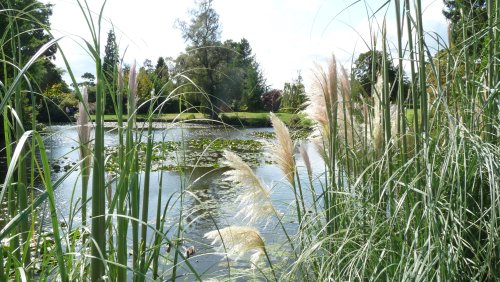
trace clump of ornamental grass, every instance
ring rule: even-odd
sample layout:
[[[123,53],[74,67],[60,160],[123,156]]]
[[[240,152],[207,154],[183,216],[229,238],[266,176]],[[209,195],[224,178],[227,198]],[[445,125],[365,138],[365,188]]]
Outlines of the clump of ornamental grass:
[[[333,148],[327,148],[335,141],[346,145],[351,149],[358,150],[362,148],[363,141],[364,137],[376,153],[382,150],[385,143],[394,142],[398,138],[403,138],[399,135],[397,113],[397,105],[393,104],[389,105],[390,111],[390,116],[389,129],[392,137],[391,140],[384,140],[383,113],[381,98],[383,94],[384,81],[381,75],[379,74],[373,88],[372,115],[367,111],[362,112],[362,119],[357,119],[353,117],[353,112],[357,109],[366,108],[366,104],[360,105],[351,101],[351,92],[349,75],[343,67],[338,70],[336,59],[333,55],[326,71],[318,66],[313,78],[315,78],[312,89],[308,96],[309,102],[305,112],[316,124],[315,131],[312,135],[321,155],[324,159],[329,157],[329,149],[333,151]],[[406,132],[408,138],[410,133]]]
[[[212,240],[212,245],[218,245],[217,251],[224,253],[230,258],[236,261],[247,253],[249,252],[253,252],[250,258],[250,262],[252,263],[252,267],[255,267],[262,256],[266,255],[265,243],[260,234],[255,228],[243,226],[231,226],[225,228],[208,232],[204,234],[204,238]]]
[[[360,135],[356,130],[359,126],[352,117],[350,101],[350,82],[349,77],[345,69],[341,68],[339,76],[336,59],[333,55],[326,71],[318,65],[314,75],[314,79],[311,92],[307,95],[309,101],[305,112],[316,124],[313,135],[314,141],[319,150],[320,154],[325,158],[333,152],[333,148],[329,148],[335,139],[344,143],[351,147],[355,145],[354,136]]]
[[[273,206],[270,196],[270,191],[262,181],[258,178],[250,167],[236,154],[229,151],[224,151],[224,155],[225,159],[224,164],[228,166],[230,170],[224,173],[226,180],[234,184],[241,192],[236,201],[238,202],[240,210],[236,213],[235,217],[242,217],[250,224],[255,224],[256,222],[265,221],[266,225],[273,217],[277,217],[279,222],[281,215]],[[275,280],[276,280],[276,274],[265,248],[265,244],[258,230],[249,226],[231,226],[221,229],[219,229],[208,232],[204,235],[205,238],[213,240],[212,245],[219,244],[218,251],[225,253],[229,259],[237,260],[248,252],[253,252],[250,259],[253,268],[255,268],[261,257],[265,255],[270,267]]]

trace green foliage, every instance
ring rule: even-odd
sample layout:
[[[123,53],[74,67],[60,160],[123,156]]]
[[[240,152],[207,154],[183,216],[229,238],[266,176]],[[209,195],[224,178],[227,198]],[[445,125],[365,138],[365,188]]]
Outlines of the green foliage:
[[[212,112],[238,110],[261,110],[260,97],[266,89],[265,80],[252,52],[249,41],[244,38],[237,42],[228,39],[224,43],[220,42],[220,26],[218,20],[218,15],[212,7],[212,1],[199,1],[197,9],[190,12],[191,20],[189,24],[185,22],[178,22],[178,26],[181,30],[184,38],[189,43],[185,54],[181,54],[175,61],[174,74],[186,74],[190,80],[180,78],[177,82],[187,94],[183,96],[184,107],[188,108],[202,106],[203,112]],[[212,114],[212,118],[217,117]]]
[[[486,0],[443,0],[445,7],[443,11],[444,16],[450,21],[451,36],[452,46],[458,44],[462,46],[467,45],[476,45],[469,49],[471,53],[474,50],[478,54],[480,54],[485,42],[484,39],[486,35],[486,28],[488,24]],[[470,39],[474,36],[474,40]]]
[[[226,124],[236,126],[260,127],[265,127],[270,126],[269,113],[261,113],[239,112],[230,112],[228,113],[223,113],[219,115],[220,120]]]
[[[212,0],[203,0],[198,3],[198,8],[190,11],[191,18],[189,23],[177,21],[179,29],[181,30],[183,37],[188,44],[186,50],[191,58],[188,60],[183,60],[183,71],[190,70],[189,75],[195,83],[202,91],[201,95],[207,95],[208,99],[199,99],[204,105],[203,112],[210,112],[213,116],[217,111],[215,107],[219,102],[216,96],[217,82],[217,73],[220,69],[221,65],[221,60],[218,54],[219,50],[216,47],[220,46],[220,38],[221,28],[219,22],[219,16],[212,6]]]
[[[170,77],[169,68],[164,58],[163,57],[159,57],[156,64],[154,72],[154,81],[153,79],[155,94],[160,94],[158,93],[166,94],[167,94],[167,96],[171,89],[167,83],[170,81]]]
[[[81,83],[81,85],[90,86],[95,86],[94,80],[95,82],[95,76],[92,74],[88,72],[86,72],[80,77],[86,80],[84,81],[86,82]]]
[[[52,5],[43,3],[35,0],[23,0],[19,1],[1,1],[0,6],[0,81],[3,85],[10,85],[20,71],[12,65],[22,67],[36,54],[41,47],[52,39],[50,35],[44,30],[50,26],[49,18],[52,14]],[[32,128],[33,116],[34,93],[41,93],[55,84],[59,84],[64,91],[68,91],[68,87],[61,78],[62,70],[58,69],[52,61],[55,57],[57,49],[55,45],[51,45],[32,63],[26,74],[30,79],[30,83],[29,87],[23,79],[19,84],[19,89],[27,89],[30,91],[23,91],[22,98],[18,99],[19,107],[22,104],[23,109],[18,108],[17,113],[23,124],[25,129]],[[12,100],[12,104],[16,103]]]
[[[297,113],[301,111],[305,108],[305,103],[307,99],[305,91],[305,87],[302,81],[302,77],[299,71],[298,77],[291,82],[285,83],[281,98],[280,111],[290,113]]]
[[[108,33],[107,38],[105,49],[105,54],[103,59],[103,63],[102,67],[106,78],[108,82],[112,82],[113,80],[115,69],[119,61],[119,50],[116,41],[116,37],[114,32],[115,31],[111,29]]]
[[[151,94],[154,89],[154,84],[152,80],[153,73],[145,67],[141,67],[138,74],[137,79],[138,83],[137,88],[138,102],[137,106],[138,106],[151,99]],[[147,107],[142,107],[144,108],[138,108],[138,112],[143,112],[147,111]]]
[[[38,121],[45,122],[65,122],[69,121],[74,120],[73,116],[75,112],[76,108],[78,104],[78,100],[74,94],[64,91],[64,86],[60,84],[56,84],[47,89],[43,94],[43,100],[39,102],[37,106],[38,116]]]
[[[382,73],[383,63],[383,55],[381,51],[369,51],[360,54],[354,63],[353,71],[353,79],[352,86],[353,95],[355,99],[361,95],[367,97],[372,97],[372,87],[376,82],[377,74]],[[394,102],[398,95],[398,68],[393,66],[392,60],[388,57],[385,63],[387,67],[389,83],[390,85],[390,99]],[[404,76],[403,81],[404,90],[403,88],[403,100],[405,100],[409,88],[409,84],[406,78]]]
[[[119,62],[119,50],[118,46],[116,42],[116,38],[113,28],[107,33],[107,40],[106,45],[104,51],[106,52],[102,61],[102,68],[104,75],[105,80],[107,81],[107,85],[108,89],[105,91],[106,95],[105,106],[105,113],[113,113],[115,109],[115,106],[113,102],[113,95],[116,96],[116,87],[114,82],[117,81],[116,76],[116,69]]]
[[[263,108],[261,101],[261,95],[265,92],[267,88],[265,78],[260,70],[257,62],[253,61],[246,69],[246,76],[243,82],[242,104],[244,105],[244,109],[249,111],[253,111],[262,110]]]
[[[36,0],[21,0],[17,1],[2,1],[0,4],[0,37],[4,40],[0,46],[0,59],[22,66],[37,52],[40,47],[51,40],[51,36],[46,33],[43,29],[50,26],[49,18],[52,14],[52,5],[43,3]],[[30,69],[29,73],[35,83],[44,83],[43,79],[47,79],[51,76],[55,76],[51,79],[57,83],[61,82],[60,73],[55,66],[50,60],[55,58],[56,46],[52,44]],[[1,80],[12,79],[16,70],[9,65],[5,65],[5,67],[0,68],[0,76]],[[19,44],[23,48],[16,48]],[[43,85],[47,87],[51,85]],[[40,90],[45,90],[45,87]]]

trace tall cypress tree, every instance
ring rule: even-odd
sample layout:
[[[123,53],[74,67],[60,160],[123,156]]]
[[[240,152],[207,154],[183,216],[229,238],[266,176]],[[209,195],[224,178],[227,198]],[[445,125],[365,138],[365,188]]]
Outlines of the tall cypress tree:
[[[113,113],[114,106],[113,99],[113,95],[116,95],[116,89],[114,81],[115,81],[116,71],[117,64],[119,63],[119,50],[116,41],[116,37],[114,31],[110,30],[108,33],[106,46],[105,47],[105,54],[103,60],[103,65],[102,67],[107,85],[106,98],[105,109],[106,113]]]

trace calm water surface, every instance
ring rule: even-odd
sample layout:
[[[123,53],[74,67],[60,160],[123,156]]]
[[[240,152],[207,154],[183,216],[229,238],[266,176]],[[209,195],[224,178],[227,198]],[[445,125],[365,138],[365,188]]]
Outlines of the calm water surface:
[[[234,188],[222,179],[221,175],[225,169],[198,168],[181,173],[170,171],[162,171],[152,172],[149,199],[149,223],[155,226],[156,208],[160,190],[160,178],[162,183],[161,194],[163,208],[171,197],[167,214],[165,229],[169,237],[174,238],[177,231],[179,216],[182,211],[184,247],[195,246],[196,256],[189,260],[200,273],[223,274],[227,265],[222,256],[213,254],[215,250],[210,246],[210,241],[203,238],[203,234],[216,228],[215,222],[219,228],[235,225],[244,225],[244,220],[233,217],[239,209],[235,202],[238,195]],[[273,128],[258,128],[240,129],[191,125],[183,128],[154,129],[154,142],[179,141],[203,138],[216,139],[253,139],[265,142],[273,142],[273,140],[256,138],[251,132],[270,132]],[[69,164],[77,163],[79,157],[76,128],[72,125],[58,125],[48,127],[46,138],[47,153],[52,161],[61,160]],[[276,209],[289,216],[294,210],[290,205],[294,200],[292,189],[286,183],[280,170],[273,164],[262,164],[253,168],[255,172],[272,190],[272,199]],[[67,220],[71,210],[76,204],[77,200],[81,195],[80,170],[69,173],[63,184],[56,192],[58,211]],[[273,249],[280,250],[285,238],[281,229],[272,222],[255,226],[261,233],[272,256]],[[313,146],[307,146],[315,173],[321,172],[324,168],[322,161]],[[109,128],[105,135],[105,145],[111,147],[118,145],[118,135],[116,130]],[[286,228],[292,235],[297,226],[293,216],[285,217]],[[302,179],[307,180],[303,163],[297,150],[296,155]],[[234,266],[243,268],[248,267],[248,261],[242,258]],[[61,177],[66,173],[62,171],[53,173],[54,180]],[[72,227],[79,225],[81,218],[78,212]],[[165,263],[162,270],[166,272],[171,268],[171,263]],[[181,207],[181,187],[190,193],[183,193],[183,203]],[[263,154],[271,157],[266,146]],[[306,189],[305,193],[309,200],[311,193]],[[272,259],[281,260],[277,255]],[[146,138],[142,137],[142,142],[146,142]]]

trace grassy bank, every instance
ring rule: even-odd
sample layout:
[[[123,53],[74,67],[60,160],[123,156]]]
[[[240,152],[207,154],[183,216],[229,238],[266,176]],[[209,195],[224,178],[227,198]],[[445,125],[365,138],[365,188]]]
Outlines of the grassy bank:
[[[151,116],[147,114],[140,114],[134,115],[135,120],[141,122],[150,120],[157,122],[173,122],[193,120],[199,119],[200,120],[207,119],[207,115],[199,113],[185,113],[177,114],[174,113],[170,114],[154,114]],[[115,114],[104,114],[103,118],[105,122],[117,122],[120,118]],[[128,119],[128,115],[123,113],[122,117],[124,120]],[[96,115],[90,115],[91,120],[94,121],[96,120]]]
[[[221,122],[227,125],[234,126],[267,127],[271,127],[270,114],[268,113],[240,112],[226,112],[218,114],[220,121],[216,121],[214,123]],[[174,122],[185,121],[203,123],[210,123],[209,116],[201,113],[182,113],[180,114],[154,114],[151,118],[152,121],[159,122]],[[281,119],[289,126],[295,128],[310,128],[312,125],[312,121],[303,114],[276,113],[276,115]],[[118,116],[107,114],[103,116],[104,121],[109,122],[118,122]],[[135,116],[136,120],[141,122],[150,120],[150,117],[146,114],[139,114]],[[96,115],[90,115],[91,120],[95,121]],[[127,119],[128,115],[123,115],[123,119]]]
[[[234,126],[266,127],[271,126],[270,114],[268,113],[237,112],[231,112],[229,113],[222,113],[218,115],[221,121],[227,124]],[[285,123],[291,127],[298,128],[310,128],[312,125],[312,121],[310,120],[303,114],[276,113],[276,115],[282,119]]]

